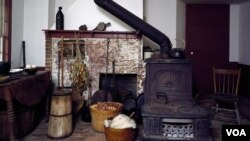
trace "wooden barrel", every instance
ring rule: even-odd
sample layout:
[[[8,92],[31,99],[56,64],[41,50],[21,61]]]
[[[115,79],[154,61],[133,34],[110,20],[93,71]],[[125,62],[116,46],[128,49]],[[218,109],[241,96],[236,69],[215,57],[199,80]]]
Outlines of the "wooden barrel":
[[[56,138],[54,139],[64,138],[70,136],[72,133],[72,105],[71,92],[69,91],[57,91],[52,95],[51,102],[50,117],[49,115],[48,131],[47,136],[50,138]]]

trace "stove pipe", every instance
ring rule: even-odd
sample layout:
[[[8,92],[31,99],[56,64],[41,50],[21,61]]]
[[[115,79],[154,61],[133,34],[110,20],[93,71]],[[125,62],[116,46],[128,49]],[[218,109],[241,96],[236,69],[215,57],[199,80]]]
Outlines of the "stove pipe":
[[[139,33],[141,33],[146,36],[150,39],[156,43],[160,46],[161,54],[161,55],[164,59],[166,55],[171,55],[172,44],[168,37],[164,34],[149,24],[145,22],[141,19],[135,15],[119,5],[111,0],[94,0],[97,5],[101,7],[105,10],[112,14],[121,20],[126,23],[133,28],[139,31]]]

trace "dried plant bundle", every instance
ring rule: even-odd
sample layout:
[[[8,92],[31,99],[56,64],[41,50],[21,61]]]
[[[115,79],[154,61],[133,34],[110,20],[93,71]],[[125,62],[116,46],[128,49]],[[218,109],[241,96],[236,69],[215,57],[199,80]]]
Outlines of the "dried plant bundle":
[[[76,59],[75,57],[73,64],[72,62],[71,74],[72,82],[72,86],[79,87],[79,88],[83,87],[87,84],[88,76],[88,71],[87,66],[83,60],[81,54],[79,46],[79,41],[77,37],[76,38]]]

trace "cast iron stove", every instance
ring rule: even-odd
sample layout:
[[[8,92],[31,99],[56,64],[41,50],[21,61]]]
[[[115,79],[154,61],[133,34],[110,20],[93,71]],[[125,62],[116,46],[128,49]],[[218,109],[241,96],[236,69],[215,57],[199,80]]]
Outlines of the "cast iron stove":
[[[192,65],[189,60],[181,59],[158,59],[147,62],[146,69],[145,92],[145,97],[144,104],[142,107],[142,111],[144,131],[144,138],[152,140],[195,140],[199,141],[206,140],[211,140],[209,133],[210,117],[209,110],[195,104],[192,95]]]

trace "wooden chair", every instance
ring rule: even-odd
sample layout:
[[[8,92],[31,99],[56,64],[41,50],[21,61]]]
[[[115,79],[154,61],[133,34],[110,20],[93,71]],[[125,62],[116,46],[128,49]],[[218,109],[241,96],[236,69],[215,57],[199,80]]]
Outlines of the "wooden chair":
[[[222,69],[214,68],[213,66],[213,77],[214,89],[214,93],[212,96],[212,97],[215,102],[213,106],[213,109],[215,109],[215,113],[217,113],[219,109],[220,110],[232,111],[236,113],[237,121],[239,125],[240,123],[240,117],[238,105],[239,98],[238,96],[238,92],[240,79],[241,69]],[[231,103],[231,107],[229,106]]]

